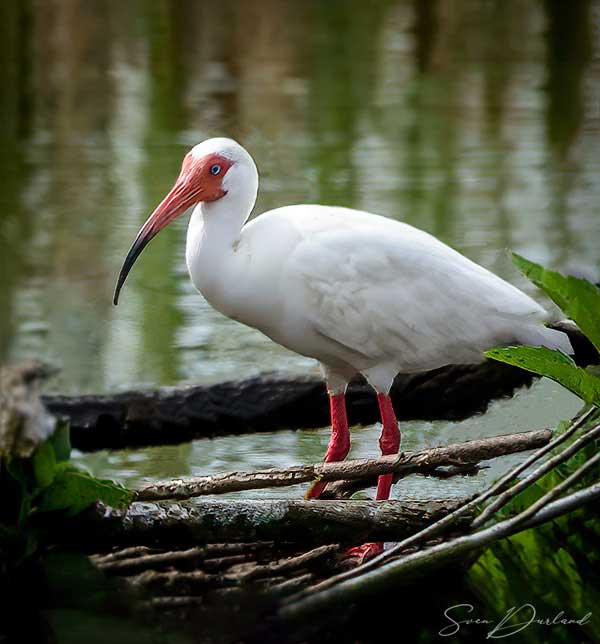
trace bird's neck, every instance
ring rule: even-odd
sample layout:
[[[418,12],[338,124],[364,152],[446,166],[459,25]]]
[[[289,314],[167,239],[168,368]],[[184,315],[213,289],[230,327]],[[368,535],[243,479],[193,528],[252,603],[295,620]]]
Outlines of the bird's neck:
[[[256,187],[248,186],[245,190],[230,194],[214,202],[202,203],[195,208],[191,216],[188,229],[186,245],[186,260],[191,279],[197,289],[203,293],[205,297],[215,305],[214,298],[223,291],[234,263],[232,259],[244,225],[253,209],[256,198]]]

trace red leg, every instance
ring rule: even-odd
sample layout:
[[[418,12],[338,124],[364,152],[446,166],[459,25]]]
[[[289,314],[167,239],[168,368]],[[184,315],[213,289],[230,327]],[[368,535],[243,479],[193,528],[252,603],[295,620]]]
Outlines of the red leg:
[[[379,393],[377,396],[381,415],[383,428],[379,443],[382,455],[386,455],[397,454],[399,450],[401,437],[391,399],[388,395]],[[379,475],[377,489],[376,500],[385,500],[389,498],[391,487],[393,480],[393,474]]]
[[[382,423],[383,427],[379,442],[382,455],[396,454],[399,450],[401,437],[391,399],[388,395],[378,393],[377,397],[381,414]],[[349,549],[346,554],[352,557],[358,557],[359,564],[383,552],[383,543],[375,543],[366,543],[360,546]],[[385,474],[378,477],[376,500],[384,500],[388,499],[393,481],[393,474]]]
[[[348,453],[350,448],[350,437],[347,418],[344,393],[329,396],[330,404],[332,431],[330,440],[324,461],[326,462],[334,462],[344,460]],[[327,482],[316,481],[309,489],[304,498],[310,499],[319,498],[326,486]]]

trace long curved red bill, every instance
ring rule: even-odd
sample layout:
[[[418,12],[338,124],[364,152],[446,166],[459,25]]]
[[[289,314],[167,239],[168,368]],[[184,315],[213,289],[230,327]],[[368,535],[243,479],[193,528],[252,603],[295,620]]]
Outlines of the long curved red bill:
[[[175,218],[199,201],[200,189],[191,190],[185,177],[180,176],[171,190],[146,221],[138,233],[125,259],[118,277],[113,299],[113,304],[117,305],[121,289],[133,265],[143,250],[154,237]]]

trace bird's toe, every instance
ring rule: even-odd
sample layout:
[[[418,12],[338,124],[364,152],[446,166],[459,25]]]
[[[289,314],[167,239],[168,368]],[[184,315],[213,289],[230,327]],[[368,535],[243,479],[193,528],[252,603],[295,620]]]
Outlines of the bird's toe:
[[[379,542],[371,542],[350,548],[343,555],[348,558],[356,559],[357,566],[375,557],[383,552],[383,543]]]

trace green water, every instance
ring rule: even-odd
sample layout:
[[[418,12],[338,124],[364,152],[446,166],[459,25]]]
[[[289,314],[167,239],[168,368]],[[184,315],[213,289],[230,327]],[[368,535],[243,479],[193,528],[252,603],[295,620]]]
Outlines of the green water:
[[[507,247],[553,267],[598,275],[600,230],[600,4],[584,2],[300,2],[277,0],[238,2],[68,0],[0,2],[0,308],[0,362],[37,356],[63,368],[52,389],[68,393],[113,391],[125,388],[215,382],[271,370],[315,372],[315,363],[277,347],[263,336],[219,315],[191,288],[184,262],[185,217],[162,233],[136,264],[117,309],[110,302],[116,274],[137,229],[173,182],[186,149],[208,136],[230,135],[250,149],[262,174],[257,213],[278,205],[312,201],[363,208],[418,225],[540,298],[509,264]],[[202,441],[192,445],[81,457],[94,471],[132,483],[155,477],[319,460],[327,440],[327,430]],[[544,381],[515,399],[495,404],[489,414],[463,423],[405,423],[405,449],[547,425],[576,411],[578,401]],[[353,455],[376,454],[376,428],[356,430]],[[446,484],[444,489],[469,490],[497,472]],[[429,483],[418,479],[406,484],[417,495],[426,493]]]

